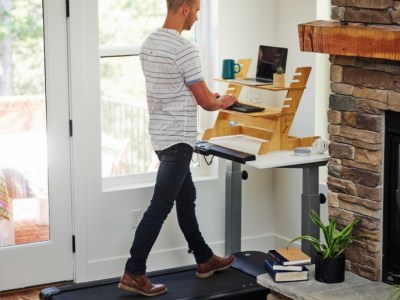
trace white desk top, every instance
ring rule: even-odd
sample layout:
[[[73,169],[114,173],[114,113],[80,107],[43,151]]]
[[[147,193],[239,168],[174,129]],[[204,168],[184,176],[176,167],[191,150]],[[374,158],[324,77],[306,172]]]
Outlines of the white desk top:
[[[310,155],[303,156],[295,155],[293,151],[276,151],[272,152],[262,155],[257,155],[255,161],[250,161],[246,162],[246,165],[261,169],[283,167],[288,166],[292,166],[311,163],[322,162],[327,161],[329,157],[328,153],[321,154],[317,154],[312,152]]]
[[[311,154],[303,156],[295,155],[293,151],[288,151],[276,151],[261,155],[256,155],[256,160],[246,162],[246,165],[261,169],[284,167],[327,161],[329,157],[328,153],[318,154],[311,152]],[[237,135],[233,136],[211,138],[209,142],[221,146],[240,151],[253,154],[257,154],[260,146],[260,140],[241,135]]]

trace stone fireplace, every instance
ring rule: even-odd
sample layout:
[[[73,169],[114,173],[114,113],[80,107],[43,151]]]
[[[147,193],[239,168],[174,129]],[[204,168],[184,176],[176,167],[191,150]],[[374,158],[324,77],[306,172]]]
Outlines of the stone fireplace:
[[[382,272],[384,213],[385,116],[387,111],[396,112],[400,124],[400,1],[386,0],[332,0],[332,21],[317,21],[299,25],[300,48],[304,51],[329,53],[331,65],[330,73],[331,87],[328,116],[329,150],[330,158],[328,164],[328,201],[330,217],[338,216],[339,226],[344,226],[355,217],[359,217],[363,220],[356,232],[364,237],[354,243],[346,253],[346,266],[348,270],[374,281],[390,281]],[[400,276],[395,277],[394,283],[399,283]]]

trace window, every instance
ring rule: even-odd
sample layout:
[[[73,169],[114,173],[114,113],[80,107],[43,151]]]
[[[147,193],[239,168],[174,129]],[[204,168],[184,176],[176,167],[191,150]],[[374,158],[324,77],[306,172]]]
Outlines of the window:
[[[148,116],[145,89],[145,82],[140,63],[139,54],[141,44],[147,35],[163,24],[166,13],[166,1],[154,0],[98,0],[99,26],[101,104],[102,148],[102,178],[134,174],[145,174],[156,170],[158,161],[151,147],[150,138],[148,134]],[[194,42],[200,33],[197,29],[199,21],[191,31],[181,33]]]
[[[46,97],[45,88],[44,36],[43,27],[42,0],[6,0],[0,2],[0,221],[6,220],[0,228],[0,246],[44,241],[49,239],[48,184]],[[36,228],[33,233],[28,235],[26,228]]]
[[[99,28],[101,88],[101,97],[102,155],[102,177],[141,173],[145,173],[153,169],[155,159],[151,149],[150,139],[147,132],[147,125],[148,119],[145,93],[144,78],[140,67],[139,52],[141,43],[150,32],[161,25],[165,16],[165,2],[154,0],[99,0]]]

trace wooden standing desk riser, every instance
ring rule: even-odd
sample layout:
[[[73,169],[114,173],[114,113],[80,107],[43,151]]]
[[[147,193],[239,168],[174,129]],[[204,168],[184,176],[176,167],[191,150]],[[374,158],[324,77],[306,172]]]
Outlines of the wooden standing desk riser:
[[[298,108],[311,71],[311,67],[297,68],[290,84],[283,88],[277,88],[272,85],[258,86],[253,86],[235,83],[225,80],[218,79],[218,81],[229,83],[227,93],[235,95],[240,99],[240,94],[243,86],[275,92],[278,91],[287,91],[282,108],[270,107],[266,107],[265,111],[254,113],[244,113],[227,110],[220,111],[213,127],[206,130],[202,138],[204,140],[209,140],[216,137],[239,135],[244,135],[263,140],[260,145],[258,154],[265,154],[271,151],[284,150],[291,150],[297,147],[310,147],[314,141],[319,136],[314,136],[302,138],[290,136],[289,133]],[[251,60],[246,59],[237,61],[242,65],[242,69],[237,77],[245,77]]]

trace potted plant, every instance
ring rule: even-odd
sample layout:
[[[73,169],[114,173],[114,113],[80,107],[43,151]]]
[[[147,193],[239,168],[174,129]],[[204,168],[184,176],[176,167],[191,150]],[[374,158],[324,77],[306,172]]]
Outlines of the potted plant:
[[[276,71],[277,72],[273,74],[273,86],[276,87],[285,87],[285,75],[284,70],[282,66],[279,66]]]
[[[315,279],[318,281],[328,283],[336,283],[344,281],[345,267],[345,257],[344,252],[353,241],[353,228],[361,222],[361,219],[356,218],[340,231],[336,230],[337,221],[337,217],[331,219],[328,225],[323,224],[318,214],[312,209],[310,217],[313,223],[319,226],[323,233],[325,242],[321,241],[321,240],[309,235],[301,236],[295,238],[289,242],[288,247],[294,242],[298,240],[308,240],[317,251],[317,255],[315,259]]]

